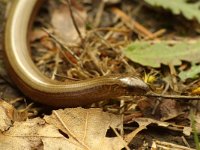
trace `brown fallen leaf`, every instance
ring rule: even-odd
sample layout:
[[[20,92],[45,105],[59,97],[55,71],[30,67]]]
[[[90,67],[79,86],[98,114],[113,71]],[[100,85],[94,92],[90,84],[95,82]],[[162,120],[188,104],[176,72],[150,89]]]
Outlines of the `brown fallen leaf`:
[[[180,106],[178,105],[177,101],[169,99],[165,99],[167,100],[162,101],[161,105],[160,103],[159,110],[160,110],[159,113],[160,113],[162,118],[160,120],[164,121],[175,118],[176,117],[183,113]]]
[[[1,132],[8,130],[12,125],[14,120],[15,121],[20,121],[25,119],[26,117],[27,119],[27,115],[26,111],[20,112],[15,109],[12,105],[2,100],[0,100],[0,131],[3,131]]]
[[[139,100],[137,103],[137,106],[144,116],[149,117],[152,115],[152,111],[155,106],[155,102],[154,101],[150,101],[147,99],[141,99],[143,100]]]
[[[42,38],[47,37],[48,37],[48,34],[41,29],[40,28],[36,28],[32,30],[31,33],[30,38],[30,42],[31,42],[42,39]]]
[[[69,137],[69,140],[75,142],[80,145],[81,145],[86,148],[93,149],[91,150],[104,149],[120,149],[124,147],[122,142],[119,137],[106,137],[106,133],[107,133],[110,127],[114,128],[120,131],[122,131],[123,127],[122,116],[115,115],[104,112],[102,110],[98,109],[89,109],[76,108],[72,109],[67,109],[54,111],[54,112],[51,116],[47,116],[43,119],[45,119],[47,123],[55,125],[58,128]]]
[[[119,150],[125,147],[127,147],[126,144],[120,136],[115,134],[117,130],[122,131],[123,127],[122,116],[108,113],[104,112],[99,109],[88,109],[77,108],[73,109],[69,109],[53,111],[53,114],[50,116],[45,116],[44,119],[38,118],[30,119],[25,121],[19,122],[14,122],[12,126],[7,130],[1,133],[0,134],[0,145],[1,149],[50,149],[54,150],[59,149],[82,150],[98,150],[103,149],[108,150],[112,149]],[[113,131],[113,135],[108,137],[110,130]]]
[[[54,28],[56,35],[66,44],[70,44],[79,43],[80,41],[80,39],[71,17],[69,9],[66,5],[62,4],[57,5],[59,6],[53,7],[51,18],[51,22]],[[73,14],[78,28],[81,33],[82,37],[86,36],[85,35],[85,23],[87,15],[85,9],[83,9],[83,7],[75,1],[72,1],[71,6],[73,9]]]
[[[156,124],[161,127],[168,128],[175,131],[181,131],[187,136],[191,135],[192,129],[191,127],[182,126],[166,122],[156,120],[148,118],[135,118],[134,122],[138,123],[139,127],[130,133],[125,136],[125,141],[128,143],[130,143],[133,138],[141,131],[147,128],[148,125],[152,124]]]
[[[11,128],[7,131],[1,134],[0,135],[0,147],[3,149],[53,149],[64,149],[67,147],[70,149],[75,149],[78,147],[77,146],[68,142],[63,135],[58,132],[57,128],[52,125],[46,124],[44,120],[39,118],[34,118],[36,119],[32,119],[22,122],[15,122]]]

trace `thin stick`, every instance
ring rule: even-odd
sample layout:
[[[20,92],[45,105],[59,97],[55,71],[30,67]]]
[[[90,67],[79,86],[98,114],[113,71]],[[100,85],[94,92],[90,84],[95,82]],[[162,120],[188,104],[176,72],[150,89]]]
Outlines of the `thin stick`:
[[[81,39],[82,44],[82,48],[84,48],[85,43],[84,45],[84,39],[79,29],[75,20],[74,14],[73,14],[71,6],[71,1],[70,0],[66,0],[66,2],[65,4],[65,1],[62,1],[65,5],[67,3],[69,10],[72,20],[73,23],[76,30],[78,34],[80,39]]]
[[[148,37],[152,37],[155,35],[146,28],[138,22],[134,20],[128,16],[121,10],[117,8],[113,7],[112,10],[113,13],[120,17],[120,18],[125,20],[125,24],[127,22],[131,22],[131,26],[132,24],[136,30],[143,35]]]
[[[186,100],[200,100],[200,96],[191,96],[177,95],[164,95],[158,94],[151,92],[146,94],[143,96],[150,97],[155,97],[169,99]]]
[[[125,142],[121,136],[116,130],[114,127],[110,126],[113,131],[114,131],[117,136],[122,142],[124,146],[126,149],[126,150],[130,150],[129,146],[128,148],[128,143]]]
[[[103,1],[101,1],[99,5],[98,10],[96,14],[96,16],[94,20],[94,27],[98,27],[100,23],[103,13],[105,5],[105,2]]]
[[[77,61],[79,61],[79,57],[69,48],[61,41],[58,39],[57,38],[56,36],[55,36],[46,29],[44,28],[41,29],[48,34],[50,38],[51,38],[57,43],[64,49],[70,53]],[[66,60],[70,62],[73,66],[75,66],[73,62],[69,59],[68,59],[62,50],[60,52],[62,53]]]

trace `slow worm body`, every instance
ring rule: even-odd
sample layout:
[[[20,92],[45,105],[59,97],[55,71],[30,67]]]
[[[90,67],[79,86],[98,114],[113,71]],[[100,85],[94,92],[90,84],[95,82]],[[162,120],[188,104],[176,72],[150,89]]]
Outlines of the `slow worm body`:
[[[28,97],[35,101],[45,104],[57,107],[70,107],[81,106],[85,105],[102,100],[113,98],[125,95],[142,95],[148,91],[148,86],[142,81],[138,78],[126,75],[119,75],[105,76],[81,81],[77,81],[66,83],[52,80],[43,75],[38,69],[33,62],[31,58],[30,53],[28,41],[28,32],[32,22],[34,14],[41,4],[41,0],[13,0],[7,20],[5,32],[5,48],[6,64],[9,76],[20,90]]]

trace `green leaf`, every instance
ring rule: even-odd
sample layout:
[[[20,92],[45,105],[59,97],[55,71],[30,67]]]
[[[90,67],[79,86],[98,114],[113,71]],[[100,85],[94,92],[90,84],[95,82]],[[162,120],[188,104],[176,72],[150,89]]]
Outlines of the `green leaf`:
[[[172,11],[172,13],[176,15],[183,14],[186,18],[190,20],[195,18],[200,24],[200,8],[199,10],[200,5],[200,1],[197,1],[192,3],[188,3],[188,0],[145,0],[145,2],[147,2],[149,4],[153,6],[163,7],[164,9],[168,9]]]
[[[190,78],[193,79],[194,79],[200,76],[197,75],[200,73],[200,65],[192,65],[192,66],[189,70],[180,72],[178,75],[182,81],[186,81],[185,80]]]
[[[200,41],[194,43],[180,42],[177,43],[173,45],[170,45],[166,42],[162,42],[151,44],[150,42],[142,41],[136,41],[128,46],[124,51],[125,56],[132,60],[133,61],[146,66],[156,67],[154,68],[160,67],[161,63],[167,65],[171,64],[172,65],[180,65],[182,60],[188,61],[194,63],[200,62]]]

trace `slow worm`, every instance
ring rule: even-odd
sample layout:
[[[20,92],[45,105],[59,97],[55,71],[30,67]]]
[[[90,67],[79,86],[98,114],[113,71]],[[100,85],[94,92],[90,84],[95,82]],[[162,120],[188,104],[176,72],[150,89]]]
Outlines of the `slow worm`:
[[[146,93],[149,89],[147,85],[143,81],[136,77],[128,75],[118,75],[104,76],[80,81],[68,82],[70,83],[55,81],[50,79],[42,74],[35,65],[32,60],[30,54],[30,50],[28,38],[28,32],[32,24],[33,17],[42,3],[41,0],[12,0],[10,11],[8,15],[6,24],[5,33],[5,52],[6,64],[9,76],[16,85],[24,95],[35,101],[48,105],[58,107],[70,107],[81,106],[85,105],[102,100],[106,100],[111,98],[115,98],[120,96],[131,95],[142,95]]]

